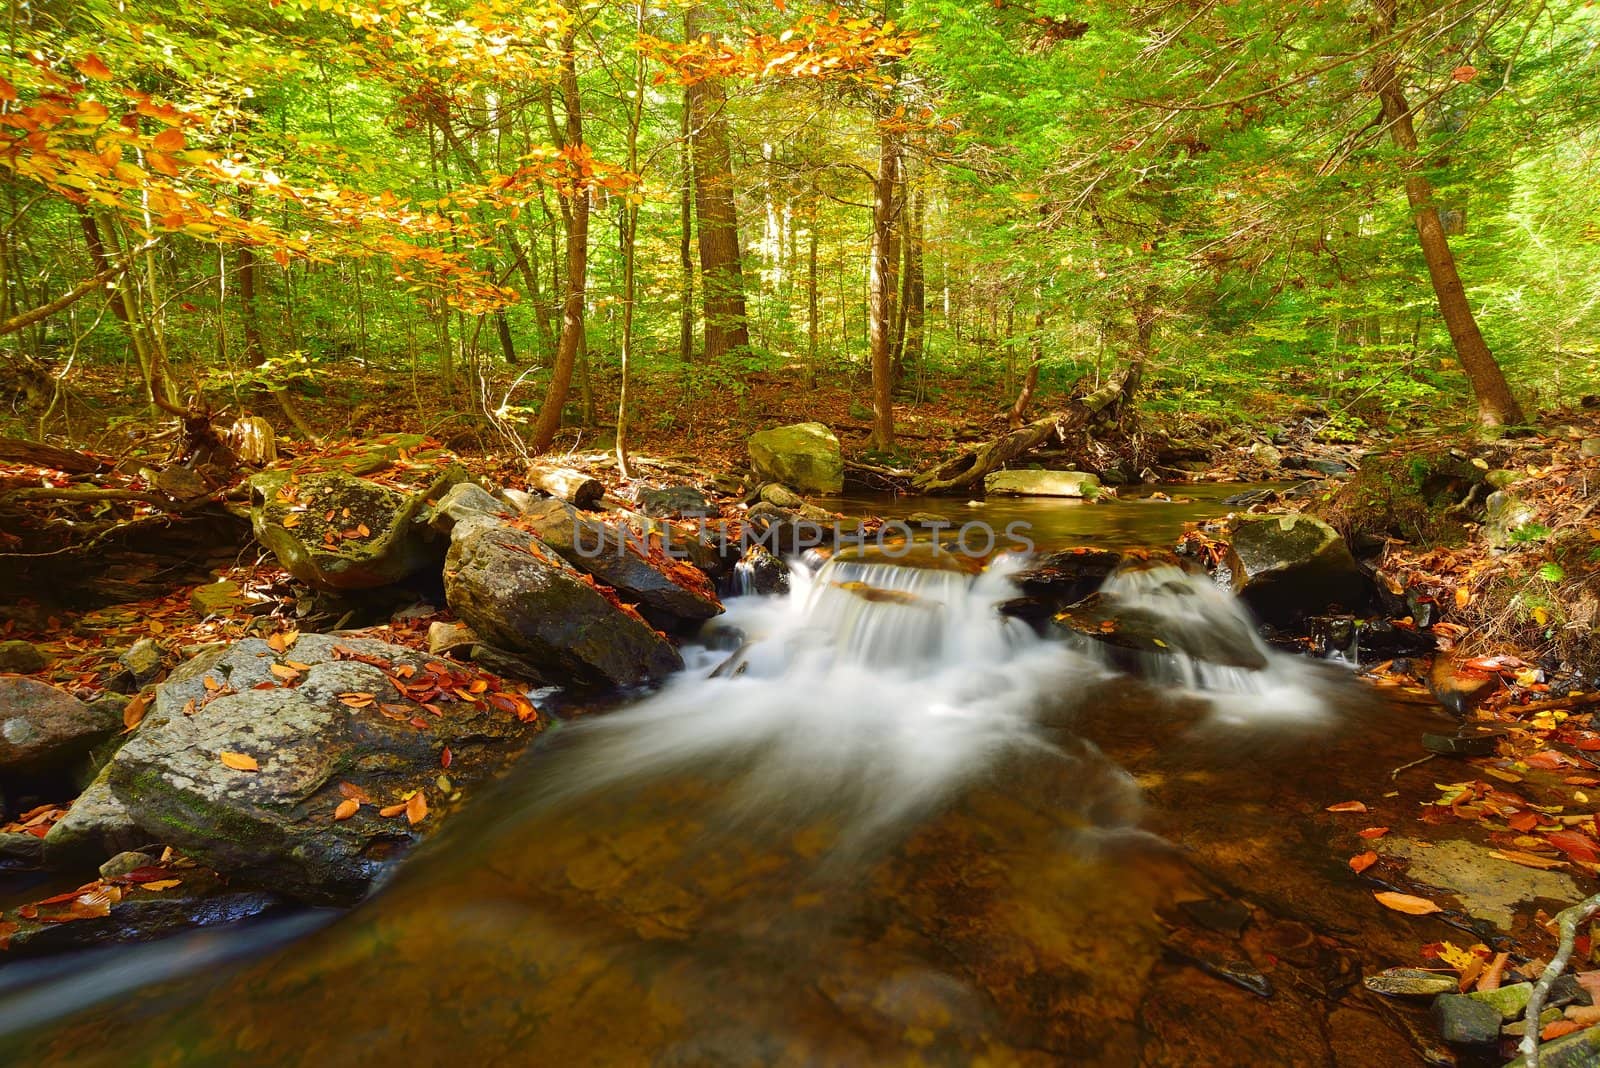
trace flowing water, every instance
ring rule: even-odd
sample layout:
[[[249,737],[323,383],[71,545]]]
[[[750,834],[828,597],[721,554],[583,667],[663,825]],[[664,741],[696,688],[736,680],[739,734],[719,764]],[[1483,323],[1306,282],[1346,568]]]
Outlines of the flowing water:
[[[1105,590],[1168,621],[1171,655],[1144,664],[1153,683],[1115,672],[1094,648],[1043,637],[993,609],[1014,592],[1004,560],[980,574],[844,560],[794,572],[787,597],[735,599],[705,645],[687,650],[688,669],[636,705],[554,729],[507,780],[463,811],[364,906],[338,919],[311,914],[72,961],[0,970],[0,1052],[26,1065],[399,1064],[701,1065],[1415,1064],[1404,1022],[1360,993],[1360,969],[1414,953],[1415,933],[1380,911],[1328,847],[1327,803],[1380,788],[1388,769],[1411,758],[1434,710],[1387,703],[1343,672],[1262,649],[1233,599],[1171,568],[1115,576]],[[1206,649],[1217,634],[1241,634],[1260,667],[1215,669]]]

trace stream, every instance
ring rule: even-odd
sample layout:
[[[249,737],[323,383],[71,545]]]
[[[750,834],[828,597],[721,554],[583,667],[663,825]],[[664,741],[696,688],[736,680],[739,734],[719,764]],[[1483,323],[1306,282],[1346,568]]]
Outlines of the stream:
[[[53,1065],[409,1064],[700,1065],[1423,1064],[1408,1035],[1414,1022],[1360,988],[1360,975],[1414,955],[1419,935],[1406,918],[1383,912],[1331,847],[1330,802],[1388,789],[1389,770],[1416,757],[1418,735],[1452,721],[1437,709],[1362,685],[1344,669],[1265,650],[1261,671],[1208,673],[1184,664],[1184,633],[1236,633],[1245,617],[1236,601],[1173,569],[1130,582],[1174,621],[1172,658],[1150,683],[1115,672],[1091,644],[1046,640],[993,608],[1014,592],[1005,560],[978,574],[836,559],[815,572],[796,566],[788,596],[735,598],[680,674],[654,694],[606,715],[580,716],[549,732],[511,775],[456,816],[366,903],[348,914],[314,913],[0,969],[0,1053],[8,1064]],[[985,522],[1049,521],[1049,544],[1168,545],[1186,519],[1223,510],[1211,497],[1202,504],[986,505]]]

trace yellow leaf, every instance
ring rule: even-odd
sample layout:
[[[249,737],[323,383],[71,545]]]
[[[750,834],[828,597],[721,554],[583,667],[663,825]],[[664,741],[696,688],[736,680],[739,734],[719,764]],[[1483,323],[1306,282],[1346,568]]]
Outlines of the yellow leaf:
[[[1444,911],[1436,903],[1421,897],[1391,891],[1375,892],[1374,898],[1386,907],[1396,911],[1412,915],[1425,915]]]
[[[1533,609],[1532,614],[1534,621],[1540,626],[1544,626],[1548,624],[1549,620],[1549,610],[1543,606],[1538,606]]]
[[[139,884],[144,890],[159,892],[176,886],[181,885],[182,880],[178,879],[165,879]]]
[[[220,761],[229,768],[242,771],[259,771],[258,762],[251,756],[237,752],[223,751],[219,755]]]
[[[1463,586],[1458,586],[1455,591],[1454,596],[1456,607],[1464,609],[1470,605],[1472,598],[1472,593],[1469,587]]]

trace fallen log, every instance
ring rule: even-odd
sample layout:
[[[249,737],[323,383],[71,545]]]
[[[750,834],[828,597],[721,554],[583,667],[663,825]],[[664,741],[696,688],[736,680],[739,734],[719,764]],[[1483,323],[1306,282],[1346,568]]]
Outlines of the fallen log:
[[[100,470],[109,463],[85,453],[18,438],[0,438],[0,461],[20,462],[58,470],[73,474],[89,474]]]
[[[1068,407],[975,447],[964,451],[917,476],[912,483],[914,490],[928,494],[961,493],[981,490],[984,477],[1031,450],[1052,440],[1064,442],[1069,433],[1085,426],[1098,415],[1120,403],[1131,386],[1128,373],[1124,372],[1114,377],[1099,389],[1072,400]]]
[[[551,496],[569,503],[581,509],[590,510],[599,506],[605,493],[605,486],[596,479],[575,470],[538,464],[533,464],[528,468],[527,477],[529,485]]]

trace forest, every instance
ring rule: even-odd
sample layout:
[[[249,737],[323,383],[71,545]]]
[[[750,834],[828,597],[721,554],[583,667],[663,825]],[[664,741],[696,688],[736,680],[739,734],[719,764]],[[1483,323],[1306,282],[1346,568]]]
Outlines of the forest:
[[[398,1055],[607,1064],[1600,1064],[1600,823],[1600,431],[1600,9],[1585,0],[588,0],[13,0],[0,61],[0,1063],[370,1063]]]

